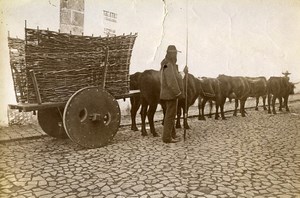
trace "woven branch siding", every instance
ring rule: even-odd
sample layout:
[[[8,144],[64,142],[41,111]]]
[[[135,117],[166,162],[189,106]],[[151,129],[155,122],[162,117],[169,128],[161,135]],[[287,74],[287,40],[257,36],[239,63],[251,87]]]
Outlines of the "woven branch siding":
[[[109,48],[108,64],[105,89],[113,95],[121,95],[129,92],[129,68],[132,49],[137,35],[128,35],[112,37],[96,37],[72,35],[45,30],[25,29],[26,37],[25,57],[26,63],[27,86],[29,103],[36,103],[36,97],[32,81],[29,74],[29,70],[34,70],[41,95],[42,102],[60,102],[67,101],[73,93],[82,88],[89,86],[101,86],[105,61],[105,47]]]
[[[13,80],[15,92],[16,100],[18,102],[23,102],[27,101],[27,81],[25,63],[25,41],[21,39],[8,37],[8,42],[9,52],[10,58],[10,62]]]

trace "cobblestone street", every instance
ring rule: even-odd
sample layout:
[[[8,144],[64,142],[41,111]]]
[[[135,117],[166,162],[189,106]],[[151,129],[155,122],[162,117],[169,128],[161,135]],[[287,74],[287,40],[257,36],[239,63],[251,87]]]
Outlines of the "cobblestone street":
[[[13,141],[4,141],[0,143],[1,160],[0,165],[0,197],[57,197],[172,197],[205,197],[209,198],[218,197],[300,197],[300,100],[289,104],[291,113],[280,112],[276,115],[271,115],[261,109],[257,111],[248,108],[246,118],[239,116],[233,117],[231,111],[226,114],[228,119],[224,121],[211,119],[200,121],[196,118],[189,118],[189,123],[192,129],[188,130],[187,140],[172,144],[163,144],[161,138],[155,138],[150,135],[143,138],[139,132],[131,131],[129,126],[120,128],[113,141],[106,147],[95,149],[84,149],[69,140],[59,140],[46,136],[30,139],[21,139]],[[157,121],[156,128],[161,135],[162,129],[161,124]],[[178,129],[178,135],[182,137],[184,129]]]

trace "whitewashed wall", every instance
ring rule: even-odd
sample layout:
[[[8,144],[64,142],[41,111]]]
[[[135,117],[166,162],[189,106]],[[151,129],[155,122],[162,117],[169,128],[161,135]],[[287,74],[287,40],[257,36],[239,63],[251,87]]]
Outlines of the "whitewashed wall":
[[[145,0],[85,0],[85,26],[84,30],[86,35],[103,35],[103,27],[102,10],[109,10],[118,14],[117,34],[139,32],[132,55],[130,73],[147,69],[159,69],[160,61],[164,58],[166,49],[169,44],[174,44],[183,52],[178,55],[179,67],[181,71],[186,63],[186,55],[187,21],[188,23],[188,61],[189,71],[196,76],[206,76],[215,77],[219,74],[254,76],[281,76],[281,72],[287,70],[293,73],[290,77],[291,81],[296,82],[300,81],[300,0],[185,0],[153,0],[149,1]],[[0,83],[0,124],[7,123],[6,109],[8,103],[14,103],[14,95],[9,65],[7,43],[7,30],[11,31],[9,35],[24,38],[24,22],[26,18],[29,27],[38,27],[42,29],[59,30],[59,0],[12,0],[8,1],[0,0],[1,18],[0,66],[1,70]],[[121,101],[121,107],[124,114],[129,104]],[[298,84],[297,91],[300,89]]]

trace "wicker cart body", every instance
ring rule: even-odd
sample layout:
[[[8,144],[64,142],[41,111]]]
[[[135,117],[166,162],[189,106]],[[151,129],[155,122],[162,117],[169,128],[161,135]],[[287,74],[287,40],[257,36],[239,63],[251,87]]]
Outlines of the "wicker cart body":
[[[110,37],[102,37],[80,36],[46,30],[33,29],[25,28],[25,40],[8,38],[10,53],[10,61],[17,103],[8,106],[12,109],[18,109],[21,111],[38,111],[38,120],[41,127],[46,133],[53,137],[62,138],[68,137],[82,146],[92,148],[106,145],[113,137],[118,129],[120,121],[120,110],[116,99],[127,98],[139,92],[130,92],[129,87],[129,68],[132,51],[137,34],[134,34]]]

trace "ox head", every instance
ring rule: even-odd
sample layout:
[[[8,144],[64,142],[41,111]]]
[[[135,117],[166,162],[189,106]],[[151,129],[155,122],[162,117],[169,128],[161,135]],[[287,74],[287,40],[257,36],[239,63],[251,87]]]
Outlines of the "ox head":
[[[295,85],[300,83],[300,82],[294,83],[289,82],[289,94],[294,94],[294,89],[297,87]]]

